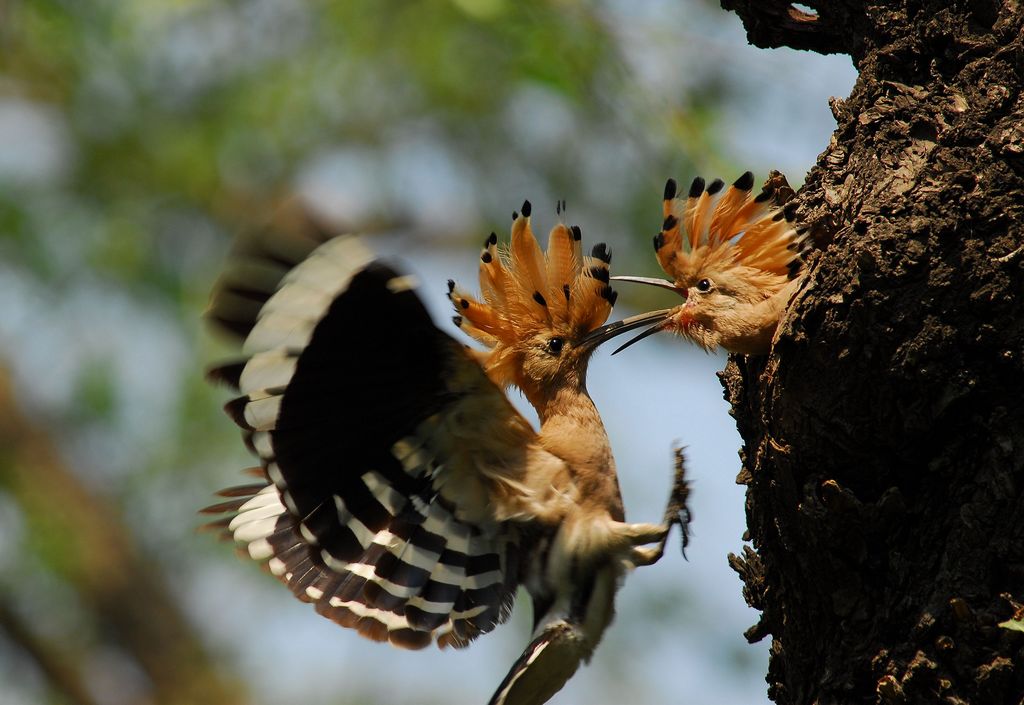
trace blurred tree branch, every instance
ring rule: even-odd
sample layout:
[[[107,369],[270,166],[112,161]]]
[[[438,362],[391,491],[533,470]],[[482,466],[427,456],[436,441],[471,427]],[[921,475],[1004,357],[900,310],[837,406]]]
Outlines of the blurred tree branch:
[[[156,562],[149,560],[134,542],[117,509],[89,490],[59,457],[52,439],[19,412],[8,374],[0,368],[0,446],[6,450],[0,469],[0,477],[28,518],[29,530],[56,532],[65,545],[55,567],[122,649],[130,654],[151,681],[153,703],[222,705],[245,702],[237,683],[227,681],[211,661],[203,645],[169,593]],[[17,617],[16,611],[6,606],[0,617],[0,626],[35,659],[51,684],[79,703],[92,703],[82,685],[80,664],[60,664],[60,648]]]
[[[62,693],[73,705],[97,705],[97,701],[91,695],[82,680],[78,669],[68,661],[68,655],[59,645],[45,639],[33,631],[31,626],[11,608],[10,595],[4,595],[0,600],[0,631],[5,635],[35,662],[54,691]]]

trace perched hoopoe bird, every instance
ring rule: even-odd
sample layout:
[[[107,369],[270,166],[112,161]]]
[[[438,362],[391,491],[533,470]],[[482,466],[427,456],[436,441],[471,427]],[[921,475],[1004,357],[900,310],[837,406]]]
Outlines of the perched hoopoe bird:
[[[557,692],[593,651],[612,618],[614,593],[629,567],[653,563],[661,556],[672,523],[687,528],[686,489],[681,462],[677,464],[675,488],[662,524],[626,524],[608,438],[585,383],[588,360],[597,346],[615,335],[664,318],[667,310],[604,325],[616,296],[608,284],[610,253],[602,244],[583,257],[579,228],[554,227],[545,257],[530,230],[528,201],[514,220],[509,252],[498,252],[496,235],[489,236],[480,261],[481,300],[449,284],[460,327],[491,350],[473,352],[435,327],[414,291],[414,280],[377,259],[356,237],[243,245],[215,289],[208,316],[244,340],[242,360],[214,368],[209,376],[234,386],[241,395],[226,406],[258,460],[257,483],[221,491],[229,500],[203,511],[226,516],[210,525],[223,531],[319,613],[371,639],[415,649],[430,645],[463,647],[507,618],[519,584],[532,595],[535,628],[532,640],[490,701],[494,705],[541,704]],[[502,387],[517,385],[538,411],[539,433],[511,405]]]
[[[794,225],[794,207],[783,202],[793,193],[782,175],[775,172],[758,195],[752,195],[753,175],[747,171],[728,188],[718,178],[706,187],[703,177],[694,178],[686,199],[678,197],[676,182],[670,178],[665,186],[662,229],[653,239],[658,262],[673,281],[642,277],[620,276],[615,280],[639,282],[671,289],[686,299],[667,319],[624,344],[620,350],[660,330],[675,331],[711,352],[719,346],[732,353],[766,354],[787,305],[800,284],[803,271],[802,253],[807,230]]]

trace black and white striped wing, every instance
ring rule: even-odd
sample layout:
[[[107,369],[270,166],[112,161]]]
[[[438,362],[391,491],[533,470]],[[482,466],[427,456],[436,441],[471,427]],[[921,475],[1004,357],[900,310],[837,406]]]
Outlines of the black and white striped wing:
[[[233,384],[242,394],[226,406],[258,456],[270,484],[225,491],[236,499],[211,509],[230,514],[221,523],[301,599],[314,603],[319,613],[372,639],[416,649],[431,644],[462,646],[507,618],[519,580],[520,533],[516,525],[495,517],[490,498],[495,478],[521,469],[528,445],[536,452],[535,433],[461,345],[435,327],[412,288],[412,281],[381,262],[355,237],[339,237],[296,252],[309,255],[289,269],[287,258],[277,257],[233,267],[213,297],[210,316],[244,338],[245,360],[213,369],[210,376]]]

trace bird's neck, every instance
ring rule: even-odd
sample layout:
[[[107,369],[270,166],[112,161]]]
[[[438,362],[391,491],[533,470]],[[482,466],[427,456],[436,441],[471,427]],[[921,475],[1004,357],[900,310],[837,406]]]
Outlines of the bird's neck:
[[[615,471],[608,438],[601,418],[593,401],[586,390],[585,382],[550,389],[547,394],[540,395],[530,400],[537,410],[541,425],[540,432],[541,441],[546,449],[564,459],[573,467],[581,470],[586,468],[601,472]]]
[[[572,419],[585,424],[596,423],[598,427],[602,428],[597,410],[583,382],[572,383],[541,388],[527,395],[528,399],[537,411],[542,428],[550,422]]]

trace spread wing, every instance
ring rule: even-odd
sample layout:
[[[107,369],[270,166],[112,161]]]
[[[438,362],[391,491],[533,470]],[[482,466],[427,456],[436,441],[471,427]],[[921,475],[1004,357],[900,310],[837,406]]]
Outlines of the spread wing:
[[[508,521],[516,505],[501,498],[524,492],[526,463],[560,474],[565,464],[538,448],[535,432],[461,345],[435,327],[407,277],[382,263],[355,237],[242,248],[214,292],[209,317],[244,340],[244,359],[211,370],[211,377],[232,384],[241,394],[226,406],[259,459],[264,482],[223,491],[231,499],[206,510],[226,515],[217,523],[256,560],[266,560],[270,571],[323,615],[370,638],[414,649],[430,644],[462,646],[507,618],[520,580],[520,555],[526,547],[522,521]]]

